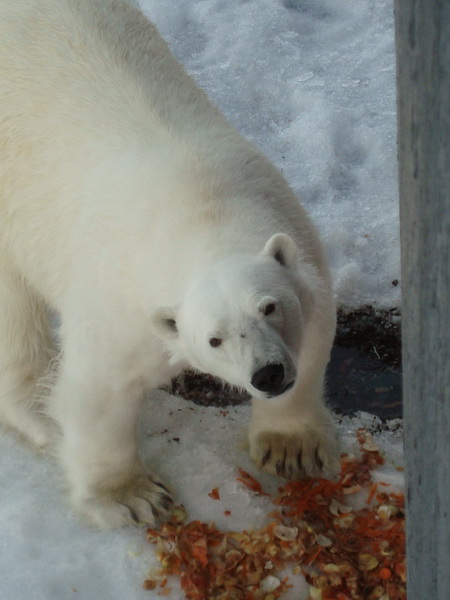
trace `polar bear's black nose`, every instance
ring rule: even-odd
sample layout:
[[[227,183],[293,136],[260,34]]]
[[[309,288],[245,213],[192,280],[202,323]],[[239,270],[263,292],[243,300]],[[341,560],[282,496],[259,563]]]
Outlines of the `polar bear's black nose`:
[[[269,364],[254,373],[251,382],[252,386],[261,391],[269,393],[271,395],[279,395],[283,390],[283,386],[285,374],[283,365],[279,364]]]

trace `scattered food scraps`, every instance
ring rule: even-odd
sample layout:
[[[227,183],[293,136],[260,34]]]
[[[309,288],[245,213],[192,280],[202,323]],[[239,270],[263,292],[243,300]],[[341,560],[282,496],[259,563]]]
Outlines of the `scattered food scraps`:
[[[177,575],[187,600],[277,600],[291,587],[288,577],[281,578],[280,572],[289,566],[294,574],[301,572],[310,585],[310,600],[406,600],[404,497],[399,493],[380,492],[381,483],[372,483],[370,471],[383,463],[383,456],[370,435],[362,429],[356,433],[362,456],[342,455],[341,472],[338,482],[318,479],[289,482],[280,488],[274,502],[278,509],[270,513],[271,523],[256,531],[222,532],[212,524],[195,521],[185,524],[178,521],[163,524],[159,530],[147,529],[148,541],[157,545],[157,556],[161,564],[160,570],[143,583],[146,590],[159,587],[158,595],[167,595],[167,575]],[[241,469],[239,480],[257,494],[267,495],[256,480]],[[348,506],[347,498],[361,491],[366,494],[366,502],[361,510]]]

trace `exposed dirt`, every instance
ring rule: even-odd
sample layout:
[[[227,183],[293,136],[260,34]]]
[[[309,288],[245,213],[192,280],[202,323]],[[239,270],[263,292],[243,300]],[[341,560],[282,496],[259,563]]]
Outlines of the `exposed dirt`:
[[[388,368],[401,368],[401,317],[399,309],[377,310],[370,306],[366,306],[357,310],[349,311],[342,309],[338,310],[338,322],[335,345],[345,347],[351,347],[357,349],[363,354],[375,359]]]
[[[370,412],[384,419],[402,417],[401,388],[401,324],[400,311],[396,309],[381,311],[367,306],[353,311],[339,310],[337,333],[327,374],[327,394],[330,405],[336,413],[351,414],[359,410]],[[227,386],[220,381],[210,376],[189,371],[184,373],[172,382],[171,392],[202,405],[222,406],[241,404],[249,401],[249,396]]]
[[[327,375],[329,405],[337,412],[343,414],[352,414],[359,409],[376,415],[385,420],[402,417],[401,343],[401,323],[399,310],[377,311],[368,306],[351,312],[340,310],[338,314],[338,329]]]

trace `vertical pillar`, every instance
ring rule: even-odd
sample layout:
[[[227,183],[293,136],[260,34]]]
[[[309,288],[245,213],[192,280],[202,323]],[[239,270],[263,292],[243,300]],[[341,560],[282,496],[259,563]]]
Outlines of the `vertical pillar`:
[[[395,0],[397,68],[400,198],[402,264],[404,416],[407,499],[407,538],[408,600],[450,600],[450,0]]]

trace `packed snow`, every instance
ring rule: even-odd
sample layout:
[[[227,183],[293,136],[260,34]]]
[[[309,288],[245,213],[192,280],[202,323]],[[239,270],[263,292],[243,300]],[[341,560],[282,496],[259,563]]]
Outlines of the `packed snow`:
[[[392,282],[399,279],[398,204],[396,170],[395,68],[392,0],[201,0],[140,0],[141,8],[156,24],[181,62],[231,121],[281,168],[319,227],[332,265],[338,302],[353,308],[367,303],[381,307],[398,307],[400,291]],[[46,456],[35,455],[11,434],[0,434],[0,597],[4,600],[151,600],[160,596],[142,589],[142,583],[156,560],[153,547],[146,543],[144,528],[102,532],[91,530],[69,510],[56,465]],[[250,412],[249,406],[225,409],[197,406],[159,391],[143,407],[141,428],[142,456],[172,489],[177,500],[184,504],[192,520],[215,521],[219,527],[239,530],[263,525],[272,506],[268,498],[256,496],[236,480],[238,466],[254,474],[267,490],[275,493],[282,480],[256,472],[243,445]],[[389,459],[377,477],[401,488],[403,475],[395,468],[402,463],[401,434],[388,431],[376,437]],[[353,432],[360,425],[376,425],[376,418],[362,413],[355,419],[346,419],[339,425],[344,449],[353,443]],[[286,598],[301,600],[307,597],[307,585],[296,575],[296,586]],[[220,487],[220,503],[207,496],[214,487]],[[184,598],[175,580],[171,599]]]

